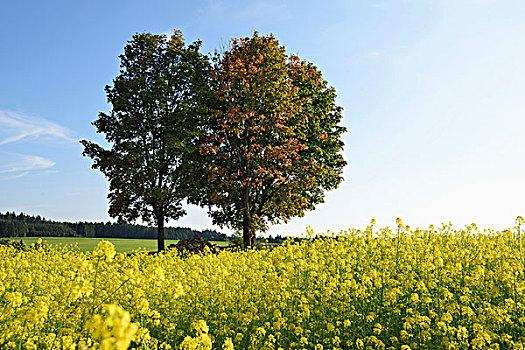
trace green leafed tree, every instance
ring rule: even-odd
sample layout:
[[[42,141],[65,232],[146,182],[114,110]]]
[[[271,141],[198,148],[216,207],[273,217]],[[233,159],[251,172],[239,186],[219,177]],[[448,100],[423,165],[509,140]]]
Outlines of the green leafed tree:
[[[15,225],[13,220],[8,219],[4,221],[0,221],[0,237],[14,237],[16,236]]]
[[[207,133],[201,141],[201,168],[204,172],[198,191],[191,199],[194,203],[207,206],[213,222],[242,232],[244,247],[255,246],[255,232],[267,230],[269,224],[284,222],[296,216],[303,216],[306,210],[313,210],[315,206],[323,201],[325,191],[337,188],[342,180],[342,171],[346,163],[341,154],[344,145],[340,136],[347,130],[340,125],[343,109],[335,104],[336,94],[334,88],[328,86],[317,67],[294,56],[288,56],[273,36],[261,36],[256,32],[252,37],[231,41],[231,49],[215,57],[210,72],[211,91],[214,99],[207,117]]]
[[[199,133],[198,121],[200,90],[206,78],[206,58],[199,53],[200,41],[186,46],[180,31],[175,31],[171,37],[143,33],[135,34],[125,47],[124,52],[120,57],[120,72],[111,85],[106,87],[107,98],[112,107],[111,113],[100,113],[98,119],[93,123],[99,133],[103,133],[111,148],[107,149],[93,142],[82,140],[84,148],[83,155],[94,159],[93,168],[101,171],[109,181],[109,214],[120,222],[133,222],[139,219],[158,227],[158,250],[164,250],[164,222],[170,219],[177,219],[185,214],[181,204],[189,188],[186,176],[191,160],[191,154],[198,150],[195,141]]]

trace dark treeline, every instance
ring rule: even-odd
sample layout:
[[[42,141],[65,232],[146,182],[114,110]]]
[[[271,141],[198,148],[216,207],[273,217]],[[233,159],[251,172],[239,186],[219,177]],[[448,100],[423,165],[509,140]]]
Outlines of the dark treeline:
[[[21,213],[17,215],[13,212],[8,212],[4,214],[0,214],[0,237],[31,237],[35,236],[42,237],[81,237],[77,232],[65,223],[46,220],[38,216],[31,216]]]
[[[276,243],[280,244],[284,242],[288,237],[286,236],[277,235],[274,237],[270,235],[270,236],[266,238],[263,237],[259,238],[256,239],[260,240],[265,241],[269,243]]]
[[[150,227],[139,225],[118,224],[109,222],[105,223],[78,222],[76,223],[51,221],[38,216],[32,216],[22,213],[8,212],[4,214],[0,212],[0,237],[82,237],[105,238],[157,239],[157,232],[155,227]],[[212,241],[223,241],[228,239],[227,235],[214,230],[204,230],[200,231],[185,227],[169,227],[165,229],[166,239],[180,240],[193,237],[194,235],[198,235],[207,240]]]

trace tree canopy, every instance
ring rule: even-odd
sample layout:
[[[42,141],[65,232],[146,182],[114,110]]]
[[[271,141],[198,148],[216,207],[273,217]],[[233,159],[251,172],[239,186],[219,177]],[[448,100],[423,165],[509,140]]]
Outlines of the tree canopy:
[[[110,215],[123,223],[140,219],[158,226],[159,251],[164,248],[164,222],[169,219],[177,219],[183,215],[182,200],[207,207],[214,224],[242,231],[244,247],[255,246],[255,232],[266,230],[270,224],[285,222],[324,202],[324,192],[337,188],[342,180],[342,170],[346,163],[340,153],[344,146],[340,136],[347,130],[340,125],[343,109],[335,104],[335,89],[329,86],[316,66],[293,55],[288,55],[273,35],[260,36],[256,31],[252,37],[231,40],[231,48],[210,58],[199,53],[200,41],[186,47],[180,31],[170,37],[146,33],[136,34],[126,47],[121,59],[121,71],[111,86],[106,87],[107,97],[113,108],[110,114],[101,113],[94,123],[99,133],[104,133],[112,148],[107,150],[95,143],[83,140],[84,155],[94,159],[93,168],[98,169],[109,179]]]
[[[220,55],[215,55],[210,73],[210,88],[213,98],[206,116],[206,134],[200,139],[201,155],[199,170],[203,172],[203,180],[198,191],[190,199],[193,203],[209,207],[209,214],[215,224],[243,231],[244,246],[254,246],[256,230],[265,231],[269,225],[304,215],[305,210],[311,210],[324,199],[324,191],[336,188],[342,180],[342,170],[346,163],[340,153],[344,145],[339,136],[347,129],[339,125],[342,117],[342,108],[335,104],[335,90],[328,86],[317,67],[294,56],[287,56],[284,49],[272,35],[260,36],[256,31],[251,38],[235,39],[231,41],[231,48]]]
[[[200,41],[186,46],[180,31],[176,31],[169,39],[164,35],[155,35],[148,33],[138,33],[129,41],[120,57],[120,72],[111,86],[106,86],[107,100],[113,107],[109,114],[101,112],[94,123],[98,133],[103,133],[112,147],[108,150],[93,142],[82,140],[84,148],[83,154],[94,160],[93,168],[100,170],[109,179],[109,214],[120,222],[132,222],[138,219],[158,225],[158,250],[164,249],[164,222],[170,219],[179,219],[185,212],[181,204],[189,188],[185,175],[189,172],[190,156],[197,148],[196,138],[199,132],[198,119],[200,89],[206,78],[206,68],[205,57],[199,53]]]

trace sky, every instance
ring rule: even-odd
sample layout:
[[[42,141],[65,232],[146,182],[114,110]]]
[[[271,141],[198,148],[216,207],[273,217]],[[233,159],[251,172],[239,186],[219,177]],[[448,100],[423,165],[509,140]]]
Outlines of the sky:
[[[91,124],[100,112],[110,112],[104,89],[119,73],[119,55],[132,35],[138,32],[167,33],[180,28],[188,43],[201,38],[205,54],[224,47],[231,38],[251,36],[255,30],[264,35],[273,33],[287,51],[318,66],[324,77],[337,91],[337,103],[344,108],[343,125],[349,129],[344,136],[345,180],[339,188],[326,194],[325,202],[301,218],[295,218],[286,224],[272,226],[267,234],[302,235],[308,225],[318,232],[337,232],[351,228],[363,228],[375,217],[379,226],[394,226],[397,216],[414,228],[451,222],[459,228],[474,222],[483,227],[498,229],[511,227],[518,215],[525,216],[525,113],[525,0],[435,0],[248,1],[210,0],[178,1],[19,1],[3,2],[0,19],[0,212],[12,211],[38,215],[55,220],[78,221],[108,221],[107,181],[99,171],[91,169],[92,160],[84,157],[78,140],[85,139],[104,144],[104,139]],[[188,215],[168,225],[191,227],[197,229],[214,228],[204,209],[185,205]]]

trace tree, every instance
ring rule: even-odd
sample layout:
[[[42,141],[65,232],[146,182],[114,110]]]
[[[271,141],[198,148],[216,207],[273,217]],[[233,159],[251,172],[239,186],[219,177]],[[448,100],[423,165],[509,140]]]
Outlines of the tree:
[[[27,223],[22,220],[20,220],[20,216],[15,220],[13,221],[14,227],[14,231],[16,236],[19,237],[26,237],[26,236],[28,232],[28,227]]]
[[[260,36],[256,31],[252,37],[231,41],[231,49],[215,57],[210,74],[210,82],[214,100],[207,118],[207,133],[201,141],[202,182],[196,195],[191,198],[192,203],[208,206],[213,223],[243,232],[244,247],[255,246],[255,231],[265,231],[270,224],[286,221],[295,216],[303,216],[306,210],[313,210],[316,204],[323,202],[325,191],[337,188],[342,179],[341,174],[346,163],[340,153],[344,145],[340,138],[347,129],[339,125],[342,118],[342,108],[335,105],[336,91],[328,86],[317,67],[294,56],[287,56],[284,49],[273,36]]]
[[[84,147],[83,155],[94,159],[93,168],[101,171],[109,179],[109,214],[121,223],[140,220],[156,224],[158,233],[158,251],[164,250],[164,222],[169,219],[177,219],[185,214],[181,204],[188,187],[185,178],[189,155],[195,151],[195,141],[198,131],[196,114],[200,105],[198,91],[205,78],[206,61],[199,51],[201,43],[197,41],[186,47],[180,31],[176,31],[169,40],[165,35],[140,33],[133,36],[126,46],[120,58],[120,74],[113,80],[113,86],[106,86],[107,99],[112,106],[111,114],[101,113],[94,123],[98,133],[104,133],[106,139],[111,145],[111,149],[107,150],[92,142],[85,140],[80,141]]]
[[[0,221],[0,237],[15,237],[16,235],[15,226],[14,221],[13,221],[9,219],[5,221]]]

